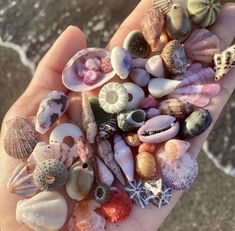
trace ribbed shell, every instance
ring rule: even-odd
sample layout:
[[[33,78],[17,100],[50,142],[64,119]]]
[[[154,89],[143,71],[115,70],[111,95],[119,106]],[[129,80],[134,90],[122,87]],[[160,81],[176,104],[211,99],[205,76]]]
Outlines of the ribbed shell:
[[[216,20],[220,12],[221,6],[220,0],[188,0],[188,4],[187,5],[188,11],[193,22],[200,25],[201,26],[206,27],[213,24]]]
[[[6,130],[4,137],[4,148],[8,155],[9,155],[14,158],[23,159],[28,157],[32,152],[37,143],[38,137],[36,132],[34,128],[27,120],[27,119],[21,116],[17,116],[5,122],[7,127]]]

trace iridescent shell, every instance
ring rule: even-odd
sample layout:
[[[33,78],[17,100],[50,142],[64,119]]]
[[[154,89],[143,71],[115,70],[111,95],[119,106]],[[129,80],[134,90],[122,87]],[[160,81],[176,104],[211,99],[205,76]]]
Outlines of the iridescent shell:
[[[184,49],[187,56],[190,60],[205,63],[212,63],[214,55],[219,52],[220,48],[219,39],[216,35],[212,34],[209,30],[205,29],[196,29],[198,30],[194,30],[184,43]]]
[[[70,167],[69,177],[66,186],[66,191],[70,198],[80,201],[84,199],[89,193],[92,187],[94,180],[94,169],[91,163],[84,163],[81,161],[76,162],[78,163],[73,164],[71,168]]]
[[[135,132],[129,132],[125,135],[124,133],[124,139],[127,144],[132,147],[138,147],[141,143],[141,142],[138,137],[138,134]]]
[[[146,40],[149,44],[153,52],[156,51],[158,41],[159,41],[164,24],[164,19],[163,15],[160,10],[154,9],[150,9],[150,10],[146,12],[141,22],[141,28],[144,36]]]
[[[138,151],[138,153],[146,152],[154,154],[156,150],[156,145],[154,144],[147,143],[143,143],[139,146]]]
[[[148,180],[152,179],[155,177],[157,172],[156,163],[154,156],[150,153],[146,152],[143,152],[136,155],[136,171],[139,176],[143,179]]]
[[[101,65],[98,71],[100,73],[100,77],[94,84],[90,85],[85,84],[84,81],[84,76],[85,74],[89,69],[86,68],[85,64],[88,59],[97,59],[101,60],[107,58],[111,59],[110,58],[110,53],[108,50],[100,48],[87,48],[82,50],[77,53],[70,59],[62,73],[62,81],[63,83],[69,90],[77,92],[88,91],[96,88],[102,85],[111,79],[115,76],[115,72],[116,71],[112,70],[108,72],[102,70]]]
[[[10,193],[14,193],[21,196],[30,197],[34,196],[39,190],[39,189],[33,182],[33,173],[35,166],[31,164],[27,164],[21,163],[15,169],[7,184],[7,188]]]
[[[4,141],[3,139],[4,148],[7,154],[14,158],[20,159],[27,158],[32,152],[37,143],[38,138],[37,133],[34,128],[24,117],[20,116],[16,116],[6,122],[6,130],[4,134]]]
[[[212,25],[216,20],[219,14],[221,9],[221,5],[220,0],[188,0],[187,7],[189,14],[192,20],[195,24],[199,24],[200,26],[205,27]]]
[[[56,192],[42,192],[29,199],[22,200],[17,203],[16,214],[16,219],[18,223],[24,224],[36,231],[44,231],[59,230],[63,227],[66,222],[68,212],[68,208],[67,203],[64,197],[60,193]]]

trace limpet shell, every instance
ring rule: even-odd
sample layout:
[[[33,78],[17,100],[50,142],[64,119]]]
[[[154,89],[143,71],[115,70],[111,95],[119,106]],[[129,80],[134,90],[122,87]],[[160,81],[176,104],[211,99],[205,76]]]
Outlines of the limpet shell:
[[[140,141],[137,133],[133,132],[128,132],[125,136],[124,134],[124,139],[127,144],[132,147],[139,147],[137,146],[141,145],[141,141]]]
[[[141,87],[146,87],[150,80],[150,74],[149,76],[148,72],[143,69],[137,68],[133,68],[131,72],[129,76],[130,76],[131,80],[136,84]]]

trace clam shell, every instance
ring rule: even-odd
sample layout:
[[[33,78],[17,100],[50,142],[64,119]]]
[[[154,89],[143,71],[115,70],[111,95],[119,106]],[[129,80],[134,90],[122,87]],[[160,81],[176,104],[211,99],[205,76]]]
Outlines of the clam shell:
[[[139,86],[142,87],[148,86],[146,85],[149,83],[150,79],[150,75],[143,69],[137,68],[133,68],[130,74],[130,76],[131,80]]]
[[[147,72],[156,77],[164,78],[165,76],[164,72],[164,68],[162,59],[160,55],[155,55],[148,59],[148,61],[146,63],[145,68]]]
[[[125,136],[124,134],[124,139],[127,144],[132,147],[138,147],[141,143],[141,141],[140,141],[137,133],[133,132],[128,132]]]
[[[17,203],[16,214],[16,218],[17,222],[26,224],[27,226],[36,231],[48,231],[57,230],[61,229],[64,225],[66,221],[67,217],[68,209],[66,201],[60,193],[56,192],[42,192],[29,199],[22,200]]]
[[[35,166],[31,164],[27,164],[21,163],[15,169],[7,184],[7,188],[9,192],[14,193],[20,196],[29,197],[31,197],[35,195],[39,190],[39,188],[33,183],[33,179],[32,177]]]
[[[63,92],[57,91],[50,91],[43,99],[40,104],[39,107],[36,118],[36,123],[35,128],[39,133],[43,134],[47,132],[51,126],[55,123],[57,119],[63,115],[68,108],[69,104],[69,102],[68,98]]]
[[[84,163],[81,161],[79,161],[72,165],[70,169],[69,176],[66,186],[66,191],[70,198],[80,201],[84,199],[89,193],[92,187],[94,180],[94,171],[93,166],[89,163]]]
[[[146,40],[149,44],[153,52],[156,51],[158,41],[159,41],[164,24],[164,19],[163,15],[160,10],[156,9],[150,9],[150,10],[146,12],[141,22],[141,28],[144,36]]]
[[[80,73],[83,68],[86,72],[88,70],[85,68],[85,64],[86,60],[91,59],[97,58],[100,59],[110,58],[110,53],[108,50],[100,48],[87,48],[82,50],[77,53],[70,59],[62,73],[62,81],[65,86],[66,87],[70,90],[77,92],[88,91],[96,88],[102,85],[113,78],[115,76],[115,72],[116,71],[112,70],[109,72],[107,72],[100,70],[101,77],[100,78],[95,84],[91,85],[90,86],[85,84],[83,78],[82,74]]]
[[[198,30],[194,30],[185,42],[184,45],[184,49],[186,54],[189,59],[195,61],[205,63],[212,63],[214,55],[219,52],[220,48],[219,40],[218,37],[206,29],[196,29]]]
[[[20,116],[16,116],[6,122],[6,130],[4,134],[4,138],[3,142],[4,148],[7,154],[14,158],[20,159],[27,158],[32,152],[37,143],[38,137],[36,132],[34,128],[24,117]]]
[[[154,144],[147,143],[143,143],[139,146],[138,151],[138,153],[146,152],[154,154],[156,150],[156,145]]]
[[[191,18],[194,23],[199,25],[203,27],[206,27],[213,24],[216,20],[219,14],[221,9],[221,5],[220,0],[188,0],[187,7],[189,14]]]

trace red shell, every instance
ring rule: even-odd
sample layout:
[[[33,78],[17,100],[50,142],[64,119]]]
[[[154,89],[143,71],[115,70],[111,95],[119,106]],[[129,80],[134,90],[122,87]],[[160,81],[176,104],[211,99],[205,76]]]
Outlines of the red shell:
[[[113,223],[115,223],[123,221],[129,216],[132,209],[132,204],[131,200],[126,192],[119,190],[121,189],[116,189],[111,192],[111,196],[109,201],[107,203],[103,204],[101,208],[100,209],[102,215],[109,221]]]

